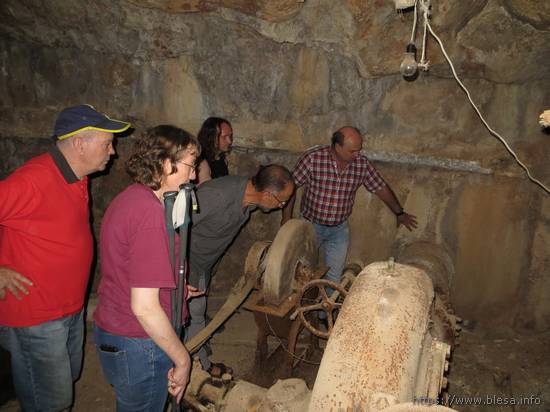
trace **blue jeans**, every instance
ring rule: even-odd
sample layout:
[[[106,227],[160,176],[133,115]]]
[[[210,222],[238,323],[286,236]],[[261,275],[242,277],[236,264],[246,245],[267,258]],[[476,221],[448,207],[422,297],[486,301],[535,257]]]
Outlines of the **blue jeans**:
[[[116,408],[117,412],[163,411],[167,397],[168,372],[172,365],[172,361],[152,339],[140,338],[131,338],[110,334],[94,324],[94,337],[96,348],[106,381],[114,387],[116,394]]]
[[[343,270],[345,265],[349,242],[349,231],[348,220],[336,226],[326,226],[313,223],[316,234],[317,248],[324,247],[324,256],[325,264],[330,268],[324,278],[335,282],[340,283]]]
[[[325,279],[340,283],[343,270],[345,265],[349,242],[349,231],[348,220],[336,226],[326,226],[313,223],[316,234],[317,248],[323,247],[324,251],[324,258],[325,264],[329,269],[325,276]],[[320,319],[326,319],[326,313],[322,311],[318,314]],[[329,295],[333,292],[332,288],[325,288]]]
[[[0,327],[0,345],[11,353],[11,362],[14,384],[17,396],[23,411],[59,411],[70,407],[73,402],[73,383],[80,375],[82,365],[84,329],[83,310],[76,314],[30,327],[17,328],[7,327]]]

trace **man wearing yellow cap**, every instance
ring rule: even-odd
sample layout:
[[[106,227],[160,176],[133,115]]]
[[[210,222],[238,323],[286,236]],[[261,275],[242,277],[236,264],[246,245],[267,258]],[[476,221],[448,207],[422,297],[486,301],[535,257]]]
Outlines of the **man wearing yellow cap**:
[[[24,411],[46,410],[58,411],[70,408],[73,397],[73,382],[79,377],[82,361],[84,324],[83,306],[93,253],[93,244],[89,216],[88,175],[94,172],[104,170],[110,158],[115,152],[113,145],[114,134],[127,130],[131,124],[111,119],[88,104],[65,108],[59,115],[54,126],[55,143],[49,152],[31,159],[0,183],[0,345],[11,353],[12,373],[17,396]]]

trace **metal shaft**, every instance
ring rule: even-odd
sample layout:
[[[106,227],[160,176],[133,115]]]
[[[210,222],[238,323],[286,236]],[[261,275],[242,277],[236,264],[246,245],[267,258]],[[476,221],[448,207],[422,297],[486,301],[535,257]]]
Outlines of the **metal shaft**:
[[[164,193],[163,197],[164,203],[165,218],[165,222],[169,240],[169,247],[170,259],[171,265],[175,274],[175,268],[176,264],[175,257],[175,230],[173,226],[172,220],[172,216],[175,200],[177,195],[177,191],[170,191]],[[177,310],[176,303],[176,290],[171,290],[171,315],[172,325],[175,330],[176,327],[176,314]]]

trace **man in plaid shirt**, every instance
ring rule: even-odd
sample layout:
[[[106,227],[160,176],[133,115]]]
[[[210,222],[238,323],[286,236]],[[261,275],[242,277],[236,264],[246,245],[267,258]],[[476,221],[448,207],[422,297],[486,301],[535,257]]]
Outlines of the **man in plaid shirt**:
[[[402,225],[411,230],[417,227],[416,217],[405,212],[401,206],[393,191],[366,157],[360,153],[362,149],[362,138],[358,129],[347,126],[340,129],[333,134],[330,146],[316,146],[306,151],[299,159],[292,175],[297,187],[304,186],[304,191],[301,203],[301,216],[313,224],[316,232],[318,246],[324,246],[326,264],[330,268],[325,278],[339,283],[345,263],[349,241],[348,219],[352,212],[356,193],[361,185],[379,197],[395,215],[397,227]],[[283,212],[282,225],[292,217],[295,197],[293,197]]]

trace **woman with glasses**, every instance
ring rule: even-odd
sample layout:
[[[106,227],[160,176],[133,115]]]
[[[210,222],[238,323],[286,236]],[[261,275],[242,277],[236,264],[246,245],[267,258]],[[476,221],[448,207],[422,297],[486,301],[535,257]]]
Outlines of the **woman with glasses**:
[[[98,291],[99,301],[94,316],[94,335],[96,347],[106,379],[115,388],[117,411],[163,411],[168,392],[180,401],[188,382],[191,365],[190,355],[171,326],[170,291],[176,287],[170,256],[169,242],[164,216],[163,193],[170,191],[178,191],[180,186],[195,178],[195,163],[200,151],[199,143],[186,130],[163,124],[151,129],[137,140],[133,153],[126,163],[126,168],[134,183],[117,195],[108,208],[103,219],[100,234],[101,280]],[[189,287],[185,297],[200,296],[196,289]],[[186,304],[181,318],[185,321],[187,313]]]

